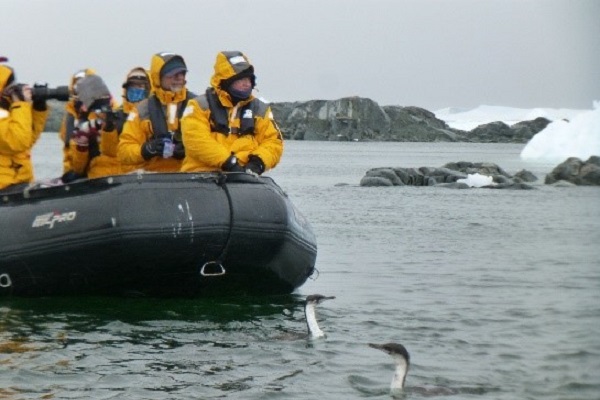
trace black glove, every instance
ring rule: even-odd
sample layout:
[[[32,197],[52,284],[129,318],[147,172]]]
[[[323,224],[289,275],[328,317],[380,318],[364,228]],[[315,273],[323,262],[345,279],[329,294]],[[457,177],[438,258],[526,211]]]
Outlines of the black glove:
[[[84,178],[85,177],[78,174],[71,170],[62,175],[61,179],[63,183],[69,183],[75,181],[75,180]]]
[[[46,99],[45,96],[36,96],[35,93],[42,91],[46,92],[48,84],[44,83],[35,83],[32,92],[32,105],[34,110],[39,111],[46,111],[47,109]]]
[[[141,146],[141,154],[143,158],[147,161],[154,157],[158,156],[162,156],[164,148],[164,142],[162,138],[151,138]]]
[[[238,162],[237,158],[233,153],[222,165],[221,167],[223,171],[230,172],[244,172],[244,169]]]
[[[117,116],[116,112],[106,112],[106,116],[105,117],[103,130],[106,132],[111,132],[116,129]]]
[[[173,158],[179,160],[183,160],[181,159],[185,158],[185,149],[182,142],[176,142],[175,145],[173,153]]]
[[[244,166],[245,171],[260,175],[264,172],[265,168],[265,167],[264,163],[261,158],[255,155],[251,155],[250,154],[248,163]]]
[[[20,101],[25,101],[25,99],[24,90],[26,85],[24,84],[14,84],[4,89],[4,91],[5,95],[9,97],[11,102]]]

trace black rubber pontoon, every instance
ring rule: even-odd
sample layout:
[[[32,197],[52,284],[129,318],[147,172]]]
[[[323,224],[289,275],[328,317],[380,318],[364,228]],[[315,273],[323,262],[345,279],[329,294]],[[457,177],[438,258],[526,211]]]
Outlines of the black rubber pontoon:
[[[316,240],[309,224],[281,189],[269,178],[243,174],[208,174],[159,173],[116,176],[76,182],[68,185],[30,189],[16,193],[0,195],[0,226],[3,233],[0,239],[0,295],[27,296],[86,294],[119,294],[136,293],[154,296],[187,296],[225,294],[279,294],[290,293],[305,282],[313,272],[316,258]]]

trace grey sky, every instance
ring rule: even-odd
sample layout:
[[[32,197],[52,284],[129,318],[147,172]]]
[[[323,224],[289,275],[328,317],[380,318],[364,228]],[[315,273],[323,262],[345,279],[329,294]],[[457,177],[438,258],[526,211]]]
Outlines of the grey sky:
[[[21,82],[47,81],[53,86],[67,83],[72,73],[83,67],[93,67],[105,80],[115,95],[121,96],[120,85],[127,71],[134,66],[148,67],[152,53],[169,50],[183,55],[188,65],[188,87],[197,92],[203,91],[209,82],[216,53],[221,50],[242,50],[255,65],[260,95],[271,101],[299,101],[357,96],[372,98],[381,105],[420,106],[433,111],[446,107],[473,107],[484,104],[529,108],[540,107],[590,109],[594,100],[600,100],[600,0],[175,0],[102,0],[98,1],[64,0],[0,0],[0,55],[8,56]]]

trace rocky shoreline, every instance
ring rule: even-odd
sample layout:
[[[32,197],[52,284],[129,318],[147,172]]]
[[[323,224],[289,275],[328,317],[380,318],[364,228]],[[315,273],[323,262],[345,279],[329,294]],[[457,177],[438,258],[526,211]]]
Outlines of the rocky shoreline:
[[[315,100],[303,102],[271,103],[274,115],[286,139],[301,140],[344,141],[387,141],[410,142],[466,142],[489,143],[526,143],[537,133],[544,129],[551,121],[542,117],[529,121],[522,121],[510,126],[500,121],[481,125],[470,131],[465,131],[449,127],[446,122],[437,118],[434,113],[420,107],[382,106],[367,98],[355,97],[349,97],[336,100]]]
[[[360,182],[360,186],[385,186],[433,186],[460,189],[467,189],[473,187],[496,189],[534,189],[529,183],[537,181],[538,177],[526,170],[522,170],[512,175],[508,173],[495,163],[476,163],[461,161],[462,162],[448,163],[441,167],[423,167],[417,168],[389,167],[375,168],[368,170]],[[544,183],[557,186],[573,186],[577,185],[600,186],[600,156],[591,156],[587,161],[583,161],[576,157],[572,157],[555,167],[545,178]]]

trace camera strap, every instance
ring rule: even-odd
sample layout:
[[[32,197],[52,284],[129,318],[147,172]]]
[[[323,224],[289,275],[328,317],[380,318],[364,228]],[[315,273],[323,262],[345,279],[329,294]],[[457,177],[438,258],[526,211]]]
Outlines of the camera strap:
[[[160,101],[155,95],[151,95],[148,99],[148,107],[149,117],[152,127],[154,137],[169,132],[168,126],[166,120],[165,110],[164,107]],[[194,93],[187,91],[185,99],[177,105],[177,114],[178,126],[173,135],[174,141],[181,142],[182,140],[180,120],[186,107],[188,102],[192,98],[197,96]]]

